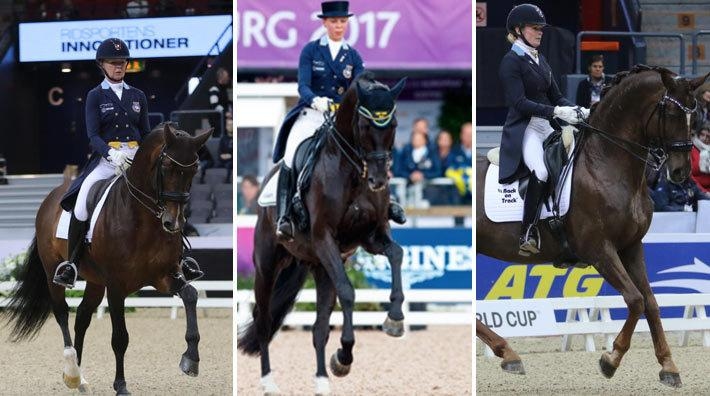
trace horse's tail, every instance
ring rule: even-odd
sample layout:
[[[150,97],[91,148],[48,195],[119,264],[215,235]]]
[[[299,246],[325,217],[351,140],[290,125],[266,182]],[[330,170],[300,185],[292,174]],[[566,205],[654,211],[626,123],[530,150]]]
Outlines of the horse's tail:
[[[307,267],[296,262],[294,262],[279,273],[272,292],[270,303],[270,316],[271,320],[270,331],[268,335],[268,341],[270,341],[281,326],[285,317],[294,305],[296,297],[303,285],[308,271]],[[260,352],[260,347],[258,334],[264,329],[265,321],[264,313],[260,312],[258,306],[254,306],[253,320],[240,335],[238,342],[238,348],[244,353],[248,355],[258,355]]]
[[[1,314],[10,318],[8,324],[14,322],[10,336],[11,341],[20,341],[34,338],[37,334],[47,319],[51,311],[51,298],[44,269],[38,252],[37,239],[35,236],[28,250],[26,258],[18,278],[18,282],[13,291],[6,309]]]

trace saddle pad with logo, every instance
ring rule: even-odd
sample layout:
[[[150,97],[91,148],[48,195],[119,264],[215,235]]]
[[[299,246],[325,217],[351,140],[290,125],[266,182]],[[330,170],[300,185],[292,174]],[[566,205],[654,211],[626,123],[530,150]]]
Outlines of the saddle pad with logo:
[[[518,181],[505,185],[498,183],[499,175],[499,165],[490,164],[487,171],[485,179],[484,202],[484,210],[487,217],[494,222],[511,222],[522,221],[524,201],[519,194],[518,187]],[[571,188],[571,182],[573,174],[573,169],[569,169],[569,175],[564,182],[560,202],[560,216],[566,215],[569,207]],[[550,217],[553,215],[543,203],[540,218],[543,219]],[[551,210],[552,207],[552,199],[550,197],[547,202]],[[570,161],[566,167],[572,167],[572,161]]]
[[[105,202],[109,192],[120,176],[115,176],[102,195],[91,215],[90,226],[86,236],[86,240],[91,241],[95,223],[96,223],[99,215]],[[67,211],[62,211],[58,224],[55,237],[59,239],[67,239],[68,235],[68,229],[71,218],[71,213]]]
[[[276,206],[277,189],[277,185],[278,179],[280,172],[280,170],[275,173],[272,176],[266,183],[263,187],[257,201],[258,205],[262,207]]]

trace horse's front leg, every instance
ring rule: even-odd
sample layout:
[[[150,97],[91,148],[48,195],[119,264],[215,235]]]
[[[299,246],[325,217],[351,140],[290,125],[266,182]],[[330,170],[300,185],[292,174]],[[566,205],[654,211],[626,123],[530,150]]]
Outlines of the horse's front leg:
[[[108,301],[112,325],[112,335],[111,344],[115,355],[116,369],[115,378],[113,386],[118,395],[129,395],[126,385],[124,370],[124,356],[128,345],[129,339],[128,333],[126,328],[124,306],[125,308],[125,295],[112,289],[108,289]]]
[[[672,358],[670,348],[668,345],[662,325],[660,315],[660,311],[656,300],[649,283],[646,269],[642,242],[641,244],[640,240],[637,244],[621,252],[621,258],[625,265],[632,280],[643,296],[645,304],[645,309],[644,313],[646,317],[654,344],[655,352],[658,361],[661,365],[662,369],[659,374],[660,381],[668,386],[677,387],[682,387],[679,371]]]
[[[185,339],[187,343],[187,349],[183,354],[180,363],[180,368],[182,372],[190,376],[197,376],[199,372],[199,355],[198,346],[200,339],[197,320],[196,308],[198,297],[198,292],[192,285],[186,284],[178,293],[184,304],[186,316],[186,332]]]
[[[348,374],[353,360],[352,349],[354,345],[354,335],[352,318],[354,305],[354,289],[346,273],[340,254],[338,246],[336,242],[330,233],[326,232],[322,239],[315,239],[313,244],[322,265],[330,278],[335,285],[335,289],[343,312],[343,325],[341,337],[341,347],[331,358],[330,364],[332,373],[337,376],[343,376]]]
[[[404,296],[402,287],[401,266],[403,255],[403,249],[397,243],[390,239],[383,252],[388,259],[391,267],[391,282],[390,306],[387,317],[383,325],[383,330],[389,335],[395,337],[399,337],[403,335],[404,331],[403,321],[404,317],[402,310],[402,305],[404,300]]]
[[[336,296],[332,281],[323,267],[319,265],[312,266],[312,271],[316,286],[317,298],[316,297],[317,317],[312,330],[313,340],[313,344],[316,352],[317,368],[315,381],[316,393],[318,395],[330,394],[330,386],[326,369],[325,356],[325,349],[329,338],[330,328],[330,317],[335,304]]]

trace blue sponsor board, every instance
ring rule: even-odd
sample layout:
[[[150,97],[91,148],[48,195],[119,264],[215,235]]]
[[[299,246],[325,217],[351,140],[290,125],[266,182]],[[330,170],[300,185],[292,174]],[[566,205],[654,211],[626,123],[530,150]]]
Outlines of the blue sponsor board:
[[[472,232],[470,228],[411,228],[399,228],[392,231],[393,237],[403,248],[402,273],[404,288],[431,289],[472,289]],[[387,258],[383,256],[373,256],[359,249],[352,259],[365,274],[370,284],[379,288],[391,288],[391,270]]]
[[[558,269],[550,264],[529,265],[508,263],[477,254],[476,261],[476,300],[492,299],[570,297],[619,295],[619,293],[600,276],[593,267],[581,268]],[[644,247],[648,277],[653,291],[658,294],[710,293],[710,236],[706,235],[690,234],[686,239],[680,234],[664,238],[662,234],[652,236],[653,241],[644,242]],[[682,317],[683,307],[677,308],[661,308],[662,317]],[[622,318],[626,317],[626,310],[612,310],[612,318]],[[557,320],[563,320],[563,312],[557,312]]]

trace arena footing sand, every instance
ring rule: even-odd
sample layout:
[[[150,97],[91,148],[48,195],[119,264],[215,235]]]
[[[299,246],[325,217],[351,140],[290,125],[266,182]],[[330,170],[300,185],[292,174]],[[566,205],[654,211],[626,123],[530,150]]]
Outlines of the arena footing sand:
[[[509,339],[510,344],[520,355],[523,360],[527,374],[523,376],[504,373],[499,366],[500,358],[483,357],[483,342],[476,341],[476,395],[508,395],[512,394],[549,395],[704,395],[710,394],[710,348],[703,347],[699,332],[692,333],[688,347],[678,347],[680,333],[668,332],[667,337],[674,361],[679,368],[683,385],[680,389],[670,388],[660,383],[658,376],[661,367],[656,360],[649,333],[634,334],[630,348],[613,378],[607,379],[601,375],[598,365],[605,344],[601,336],[595,336],[596,352],[585,352],[582,336],[574,336],[573,351],[561,352],[562,337],[516,338]]]
[[[199,376],[192,377],[182,374],[178,366],[182,354],[186,349],[184,309],[180,312],[177,319],[171,320],[167,309],[142,309],[137,312],[126,314],[129,343],[125,358],[125,372],[128,390],[136,395],[232,395],[232,319],[231,310],[210,310],[206,318],[202,309],[198,309],[198,323],[201,335]],[[79,394],[76,390],[69,390],[62,381],[62,357],[63,345],[60,330],[51,314],[37,338],[29,342],[13,343],[7,340],[9,332],[8,327],[0,327],[0,356],[4,356],[0,381],[0,395],[52,395]],[[115,395],[112,385],[115,373],[115,360],[111,345],[111,323],[108,313],[101,319],[93,318],[85,339],[83,373],[90,386],[93,395]],[[73,337],[74,315],[70,314],[70,323]]]
[[[401,339],[390,337],[378,330],[355,330],[354,360],[350,374],[345,377],[335,377],[328,370],[332,392],[336,395],[462,395],[471,394],[472,380],[472,330],[470,326],[430,326],[425,330],[410,331]],[[314,377],[316,369],[315,352],[312,345],[311,331],[290,330],[277,333],[270,347],[272,372],[276,383],[285,395],[302,395],[314,393]],[[241,396],[261,395],[259,358],[237,353],[237,393]],[[340,328],[331,331],[326,351],[326,360],[340,347]]]

